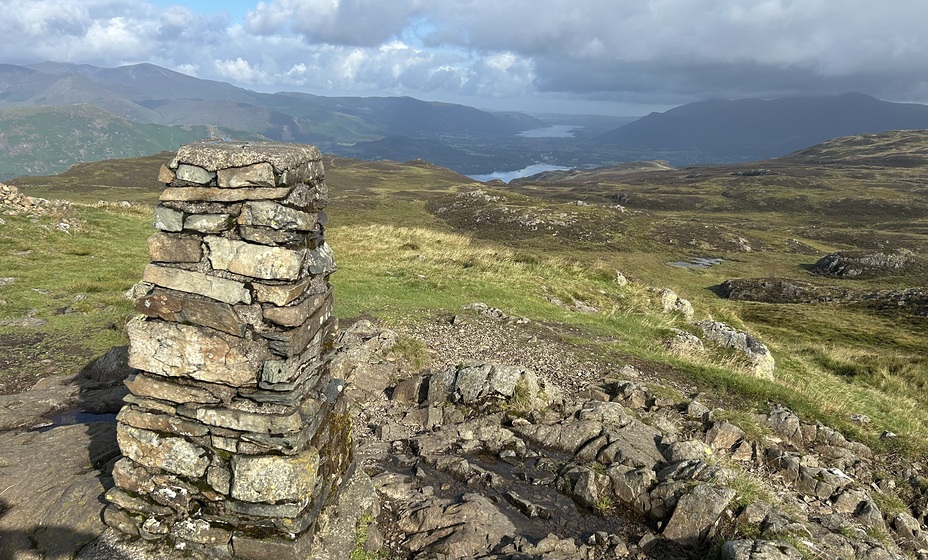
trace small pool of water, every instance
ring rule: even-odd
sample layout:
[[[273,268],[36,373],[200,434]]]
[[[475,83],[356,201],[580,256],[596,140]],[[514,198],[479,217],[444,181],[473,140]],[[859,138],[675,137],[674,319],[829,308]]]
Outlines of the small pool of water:
[[[718,265],[725,261],[721,258],[695,257],[685,261],[678,261],[667,263],[673,266],[681,267],[696,270],[706,269],[712,266]]]

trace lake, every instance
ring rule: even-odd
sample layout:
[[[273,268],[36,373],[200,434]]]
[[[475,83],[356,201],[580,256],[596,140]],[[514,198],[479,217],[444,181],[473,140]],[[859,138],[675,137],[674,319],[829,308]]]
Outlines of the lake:
[[[501,180],[507,183],[514,179],[529,176],[548,171],[552,171],[567,170],[571,168],[567,167],[548,164],[534,164],[522,169],[511,171],[496,171],[488,174],[474,175],[469,175],[472,179],[483,182],[490,181],[496,179]]]
[[[574,137],[573,131],[583,127],[575,125],[553,125],[548,127],[526,130],[518,133],[518,136],[530,138],[570,138]]]

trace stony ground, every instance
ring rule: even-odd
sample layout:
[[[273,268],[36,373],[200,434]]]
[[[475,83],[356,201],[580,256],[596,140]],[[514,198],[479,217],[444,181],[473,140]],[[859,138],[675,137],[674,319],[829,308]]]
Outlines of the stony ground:
[[[346,378],[354,406],[359,468],[343,503],[330,511],[314,559],[344,559],[357,544],[356,529],[360,526],[368,558],[483,559],[727,558],[742,560],[805,558],[928,558],[924,495],[890,511],[895,491],[926,468],[917,464],[894,465],[828,427],[808,423],[773,403],[766,413],[734,420],[709,396],[644,363],[608,362],[567,343],[559,327],[529,322],[478,304],[453,316],[433,317],[392,332],[364,319],[343,324],[342,347],[332,363],[333,372]],[[177,557],[177,552],[160,553],[103,536],[100,495],[111,483],[108,473],[116,454],[112,416],[77,415],[77,411],[111,413],[121,404],[124,351],[118,350],[75,376],[47,378],[28,391],[0,397],[0,558],[139,559]],[[429,355],[426,368],[411,366],[421,355]]]

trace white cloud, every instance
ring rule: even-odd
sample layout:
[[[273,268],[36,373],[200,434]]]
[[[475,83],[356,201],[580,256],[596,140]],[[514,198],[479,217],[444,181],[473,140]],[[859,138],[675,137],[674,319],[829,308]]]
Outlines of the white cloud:
[[[108,65],[147,61],[206,78],[229,80],[246,87],[271,89],[296,86],[315,93],[370,94],[579,97],[656,104],[679,103],[701,98],[827,93],[854,90],[894,99],[928,100],[928,35],[921,29],[928,18],[928,4],[922,0],[673,0],[481,0],[458,1],[396,0],[256,0],[239,22],[223,13],[206,14],[178,5],[162,8],[132,0],[0,0],[1,62],[26,63],[47,59]]]

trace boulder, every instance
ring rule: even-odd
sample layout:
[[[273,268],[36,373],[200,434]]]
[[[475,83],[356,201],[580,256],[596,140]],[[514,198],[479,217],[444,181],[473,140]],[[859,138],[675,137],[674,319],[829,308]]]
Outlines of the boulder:
[[[761,341],[749,333],[735,329],[723,322],[709,321],[700,321],[693,324],[701,329],[707,339],[725,348],[729,348],[741,353],[746,357],[754,373],[760,377],[772,379],[775,367],[775,361],[768,349]]]
[[[722,513],[735,496],[735,491],[726,487],[716,487],[706,484],[699,484],[679,499],[672,515],[663,532],[664,537],[682,544],[697,545],[713,534],[717,522]]]

